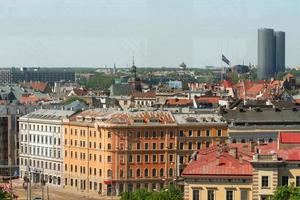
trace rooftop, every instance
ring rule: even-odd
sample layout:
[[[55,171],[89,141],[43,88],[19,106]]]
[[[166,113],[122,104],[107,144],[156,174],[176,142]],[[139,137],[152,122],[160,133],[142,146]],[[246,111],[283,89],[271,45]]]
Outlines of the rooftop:
[[[42,109],[35,111],[28,114],[20,118],[29,118],[38,119],[55,120],[62,120],[63,118],[67,118],[75,113],[74,111],[60,110],[51,110]]]

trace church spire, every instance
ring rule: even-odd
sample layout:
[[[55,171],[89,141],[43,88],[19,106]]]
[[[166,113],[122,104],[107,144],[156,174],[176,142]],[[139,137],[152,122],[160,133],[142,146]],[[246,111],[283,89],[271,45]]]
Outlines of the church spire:
[[[137,76],[137,71],[134,60],[134,56],[131,58],[133,59],[132,72],[132,73],[135,79]]]

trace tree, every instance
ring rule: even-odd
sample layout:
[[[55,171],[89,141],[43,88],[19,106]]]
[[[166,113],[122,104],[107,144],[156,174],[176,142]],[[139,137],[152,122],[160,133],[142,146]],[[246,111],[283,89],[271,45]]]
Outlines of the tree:
[[[272,200],[296,200],[300,199],[300,188],[294,186],[294,184],[290,184],[292,185],[286,186],[278,187],[273,196]]]
[[[81,98],[77,96],[72,96],[70,97],[64,101],[64,105],[67,105],[77,100],[82,102],[86,104],[87,104],[84,99]]]
[[[0,200],[12,200],[13,199],[12,195],[11,195],[5,191],[1,188],[0,189]]]
[[[170,185],[169,187],[159,192],[149,192],[145,189],[139,189],[132,193],[127,192],[123,193],[122,192],[121,200],[183,200],[183,194],[180,189],[173,185]]]

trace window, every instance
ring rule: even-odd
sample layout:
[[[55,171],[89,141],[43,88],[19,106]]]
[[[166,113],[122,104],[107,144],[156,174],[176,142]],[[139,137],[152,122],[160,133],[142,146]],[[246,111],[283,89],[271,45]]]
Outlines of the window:
[[[206,143],[206,147],[207,149],[210,145],[210,142],[207,141]]]
[[[156,143],[153,143],[152,145],[152,149],[155,150],[156,150]]]
[[[261,182],[261,186],[264,187],[268,187],[269,186],[268,181],[268,176],[262,176]]]
[[[150,144],[146,143],[143,145],[145,146],[145,150],[148,150],[149,146],[149,145]]]
[[[200,137],[201,137],[201,130],[198,130],[197,132],[197,136]]]
[[[169,133],[171,139],[172,137],[173,139],[174,135],[173,131],[170,131]]]
[[[246,190],[241,190],[241,200],[248,200],[249,199],[248,196],[248,191]]]
[[[197,142],[197,149],[201,149],[201,142]]]
[[[191,142],[189,142],[189,147],[188,145],[189,150],[192,150],[193,148],[193,143]]]
[[[210,135],[210,130],[208,128],[206,131],[206,136],[209,137]]]
[[[152,177],[155,177],[156,175],[156,169],[154,167],[152,170]]]
[[[164,149],[164,143],[160,143],[160,149]]]
[[[173,169],[171,167],[169,170],[169,176],[173,176]]]
[[[199,196],[199,190],[197,189],[193,189],[193,195],[192,200],[199,200],[200,199]]]
[[[182,164],[183,164],[184,160],[184,156],[179,156],[179,163]]]
[[[137,169],[136,174],[137,177],[140,177],[141,173],[140,175],[140,169]]]
[[[182,150],[184,149],[184,144],[185,143],[181,142],[179,144],[179,149]]]
[[[147,168],[144,170],[144,176],[147,177],[149,176],[149,172]]]
[[[111,133],[112,132],[108,131],[107,136],[109,138],[111,138]]]
[[[192,137],[193,135],[193,130],[189,130],[189,137]]]
[[[162,167],[160,170],[160,177],[163,177],[164,175],[164,169]]]
[[[144,133],[144,137],[147,138],[149,137],[149,135],[148,131],[145,131]]]
[[[220,138],[222,135],[222,130],[220,129],[218,131],[217,129],[217,134]]]
[[[146,163],[149,162],[149,155],[145,155],[145,161]]]
[[[287,176],[282,176],[282,180],[281,185],[284,186],[288,185],[288,183],[289,177]]]
[[[173,149],[173,143],[169,143],[169,149]]]
[[[129,162],[132,163],[133,161],[133,156],[131,155],[129,155]]]
[[[233,191],[231,190],[227,191],[226,192],[226,200],[233,200]]]
[[[300,176],[296,176],[296,187],[299,187],[300,185]]]
[[[109,142],[107,147],[109,151],[110,149],[111,151],[111,144]]]
[[[160,132],[160,137],[163,138],[164,136],[164,131],[162,129]]]
[[[111,156],[107,156],[107,162],[109,162],[110,164],[111,160]]]
[[[169,161],[172,162],[173,162],[173,155],[169,155]]]
[[[137,155],[137,162],[140,163],[141,161],[141,156],[139,155]]]
[[[139,146],[141,146],[140,143],[137,143],[136,145],[136,149],[139,150],[140,150],[141,147]]]
[[[163,163],[164,161],[164,155],[162,153],[160,156],[160,162]]]
[[[152,137],[155,138],[157,137],[156,131],[153,131],[152,133]]]
[[[156,155],[152,155],[152,162],[157,162],[157,156]]]
[[[209,189],[207,195],[208,193],[207,199],[210,200],[215,200],[215,191],[210,189]]]
[[[179,131],[179,136],[182,137],[184,136],[184,131],[182,130]]]

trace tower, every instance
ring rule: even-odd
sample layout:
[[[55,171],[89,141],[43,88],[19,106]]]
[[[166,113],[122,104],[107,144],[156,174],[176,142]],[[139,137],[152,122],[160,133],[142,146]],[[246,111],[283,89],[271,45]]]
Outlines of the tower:
[[[273,29],[270,29],[265,28],[261,29],[258,29],[258,78],[261,79],[265,79],[273,77],[274,73],[275,63],[275,50],[274,33]]]
[[[275,49],[276,56],[276,73],[283,72],[285,71],[285,32],[280,31],[276,31],[275,34],[276,51]]]
[[[274,30],[273,29],[265,28],[261,28],[263,29],[258,29],[258,52],[257,50],[258,56],[258,78],[261,79],[267,79],[273,77],[274,77],[280,72],[284,72],[285,70],[285,33],[281,31],[274,32]]]

